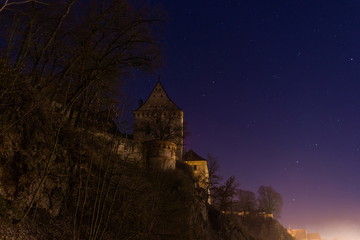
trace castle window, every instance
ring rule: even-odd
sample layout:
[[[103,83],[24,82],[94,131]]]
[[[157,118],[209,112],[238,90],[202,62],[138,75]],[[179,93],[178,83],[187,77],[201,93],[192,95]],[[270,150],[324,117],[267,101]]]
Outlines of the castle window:
[[[193,165],[193,170],[197,170],[197,165]]]

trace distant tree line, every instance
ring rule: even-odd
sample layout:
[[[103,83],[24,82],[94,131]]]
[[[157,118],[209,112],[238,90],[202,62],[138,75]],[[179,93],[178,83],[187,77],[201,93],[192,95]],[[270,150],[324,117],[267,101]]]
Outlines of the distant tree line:
[[[239,184],[233,175],[221,183],[222,177],[218,174],[219,166],[216,158],[210,155],[208,157],[209,179],[207,186],[212,204],[214,206],[221,212],[228,213],[248,215],[253,214],[271,214],[276,218],[280,217],[283,202],[282,197],[272,186],[260,186],[257,191],[257,194],[251,191],[240,189]]]

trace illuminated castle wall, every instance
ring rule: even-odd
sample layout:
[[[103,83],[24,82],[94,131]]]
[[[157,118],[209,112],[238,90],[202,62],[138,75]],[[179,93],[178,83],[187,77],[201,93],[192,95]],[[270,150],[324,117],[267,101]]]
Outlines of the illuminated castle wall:
[[[147,157],[150,158],[150,165],[153,161],[155,165],[159,166],[159,159],[169,162],[163,166],[166,168],[175,168],[175,164],[176,160],[181,160],[183,152],[183,145],[184,137],[183,135],[184,123],[183,119],[184,115],[182,110],[173,102],[171,101],[160,82],[158,82],[148,98],[138,109],[134,111],[134,140],[143,143],[147,151]],[[157,152],[159,156],[156,158]]]
[[[148,168],[167,169],[175,169],[176,165],[176,160],[181,160],[190,165],[196,178],[197,178],[200,187],[205,188],[208,182],[209,175],[207,161],[191,150],[184,154],[183,150],[184,140],[184,113],[168,96],[162,84],[158,82],[148,98],[138,109],[134,111],[134,142],[143,144],[143,158]]]

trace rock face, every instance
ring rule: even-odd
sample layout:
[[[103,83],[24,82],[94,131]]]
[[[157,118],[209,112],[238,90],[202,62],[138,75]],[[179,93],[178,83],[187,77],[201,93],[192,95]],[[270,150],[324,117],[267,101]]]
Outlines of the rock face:
[[[276,232],[275,223],[267,224],[255,221],[248,224],[239,218],[230,218],[209,207],[204,190],[195,187],[196,183],[192,169],[183,162],[177,161],[180,146],[170,139],[155,138],[144,141],[135,141],[120,139],[101,128],[103,124],[94,122],[93,128],[80,128],[72,125],[72,121],[62,121],[63,116],[52,108],[51,104],[42,99],[24,84],[19,84],[17,89],[22,95],[15,94],[5,99],[0,106],[0,127],[6,134],[0,134],[0,239],[30,239],[34,240],[53,239],[114,239],[153,240],[269,240],[288,239],[277,234],[270,238],[267,229],[272,229],[271,234]],[[160,136],[165,136],[169,129],[163,128],[155,128]],[[148,159],[147,163],[150,168],[145,168],[140,163],[144,158]],[[182,115],[177,111],[177,123],[182,124]],[[182,127],[177,133],[182,134]]]
[[[69,185],[69,179],[71,174],[72,158],[68,147],[66,146],[67,136],[59,136],[65,132],[59,130],[59,119],[57,114],[52,112],[51,106],[44,100],[41,105],[35,104],[38,100],[31,90],[24,85],[21,90],[22,94],[18,99],[3,103],[8,107],[2,111],[4,113],[0,117],[1,128],[3,129],[8,126],[13,126],[0,136],[0,199],[12,201],[18,208],[22,208],[25,212],[24,215],[33,207],[45,209],[51,214],[55,216],[59,214],[62,205]],[[26,115],[26,112],[31,112],[31,114]],[[15,217],[21,217],[21,214]]]
[[[245,219],[223,215],[208,205],[205,192],[201,188],[196,188],[191,167],[182,162],[176,162],[183,165],[174,170],[176,148],[173,143],[165,141],[154,141],[146,142],[148,151],[149,164],[155,167],[154,171],[141,167],[135,162],[120,161],[116,153],[117,148],[103,137],[95,137],[83,131],[70,136],[77,139],[65,149],[65,142],[59,142],[60,151],[51,160],[48,175],[45,179],[41,188],[37,193],[37,188],[42,180],[41,175],[37,177],[32,168],[26,171],[22,170],[12,185],[16,190],[12,192],[6,188],[7,196],[1,191],[0,200],[0,238],[25,240],[62,239],[88,239],[94,236],[96,240],[101,233],[107,239],[125,239],[130,238],[136,240],[169,240],[269,240],[288,239],[277,235],[268,236],[276,233],[279,229],[275,222],[268,223],[263,220],[253,220],[249,222]],[[11,163],[6,173],[17,171],[33,163],[27,157],[22,155],[16,159],[18,164]],[[31,209],[26,218],[19,222],[27,209]],[[36,197],[32,206],[30,205],[35,193]],[[161,158],[172,159],[168,163]],[[47,157],[39,158],[46,163]],[[168,171],[155,171],[159,169],[168,169]]]

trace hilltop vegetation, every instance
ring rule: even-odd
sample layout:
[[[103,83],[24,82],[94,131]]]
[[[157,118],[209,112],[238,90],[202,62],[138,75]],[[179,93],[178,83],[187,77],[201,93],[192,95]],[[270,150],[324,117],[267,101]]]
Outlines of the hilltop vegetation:
[[[153,32],[153,24],[159,22],[157,11],[141,6],[135,6],[124,0],[104,1],[92,1],[86,6],[80,1],[51,0],[6,6],[0,12],[0,113],[0,238],[13,239],[150,239],[194,239],[214,240],[237,239],[249,240],[290,239],[285,230],[275,220],[251,216],[243,217],[221,214],[221,210],[208,205],[205,192],[195,187],[195,180],[190,169],[179,161],[177,170],[164,172],[150,171],[119,156],[117,150],[118,140],[122,138],[121,125],[117,124],[122,114],[118,106],[125,104],[118,90],[125,82],[125,76],[133,70],[150,70],[157,66],[160,58],[160,50],[157,46]]]

